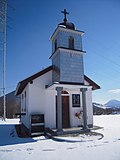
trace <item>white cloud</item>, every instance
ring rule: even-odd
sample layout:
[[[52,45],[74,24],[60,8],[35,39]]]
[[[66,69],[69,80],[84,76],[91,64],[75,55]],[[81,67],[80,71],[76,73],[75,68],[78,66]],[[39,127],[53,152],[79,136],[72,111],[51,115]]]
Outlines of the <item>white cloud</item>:
[[[120,89],[114,89],[112,90],[108,90],[109,93],[120,94]]]

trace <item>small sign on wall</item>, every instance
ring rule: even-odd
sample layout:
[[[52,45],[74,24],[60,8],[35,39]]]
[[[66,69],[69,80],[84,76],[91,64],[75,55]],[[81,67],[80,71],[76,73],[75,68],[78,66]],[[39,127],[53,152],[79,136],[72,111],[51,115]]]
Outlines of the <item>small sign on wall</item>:
[[[72,94],[72,107],[80,107],[80,94]]]

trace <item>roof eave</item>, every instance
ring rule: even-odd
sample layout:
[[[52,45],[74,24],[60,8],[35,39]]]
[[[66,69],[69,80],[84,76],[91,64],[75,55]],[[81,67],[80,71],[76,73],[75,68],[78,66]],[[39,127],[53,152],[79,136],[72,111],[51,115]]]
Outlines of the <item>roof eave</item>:
[[[16,88],[15,92],[15,96],[19,95],[20,82],[19,82]]]
[[[51,70],[52,70],[52,66],[50,66],[48,67],[43,70],[42,70],[39,72],[23,80],[18,83],[15,94],[16,96],[22,93],[22,92],[28,83],[42,75],[46,73]]]
[[[84,35],[85,32],[84,31],[76,30],[69,29],[61,26],[57,26],[57,27],[54,32],[50,38],[50,40],[53,40],[55,36],[58,32],[59,31],[63,30],[64,31],[69,31],[70,32],[79,34]]]
[[[96,83],[89,78],[85,75],[84,74],[84,79],[89,82],[92,87],[92,91],[93,90],[101,89],[101,87]]]

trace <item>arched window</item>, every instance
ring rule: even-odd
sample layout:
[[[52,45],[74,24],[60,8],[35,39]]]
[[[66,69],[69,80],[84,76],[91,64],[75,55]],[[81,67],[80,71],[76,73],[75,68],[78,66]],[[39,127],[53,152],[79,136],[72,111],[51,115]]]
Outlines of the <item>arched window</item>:
[[[56,38],[54,45],[54,51],[58,50],[57,49],[57,40]]]
[[[69,38],[69,47],[70,49],[74,49],[74,39],[71,35]]]
[[[64,90],[60,93],[63,94],[70,94],[66,91]]]

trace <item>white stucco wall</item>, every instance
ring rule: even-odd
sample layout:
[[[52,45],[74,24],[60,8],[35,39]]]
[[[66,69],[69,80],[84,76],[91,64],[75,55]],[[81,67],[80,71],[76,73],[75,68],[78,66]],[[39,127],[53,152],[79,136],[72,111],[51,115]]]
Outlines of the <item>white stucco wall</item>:
[[[34,79],[32,84],[30,83],[28,84],[22,93],[23,94],[26,90],[26,116],[22,116],[22,122],[23,122],[25,126],[29,128],[30,116],[30,114],[39,113],[44,114],[45,116],[45,127],[55,128],[56,126],[56,97],[57,93],[55,89],[46,89],[45,86],[52,83],[52,71],[50,71],[43,75],[35,79]],[[69,90],[69,87],[68,90],[66,90],[69,94],[69,103],[70,121],[70,127],[77,127],[78,125],[82,125],[82,118],[79,120],[76,116],[75,118],[75,113],[80,112],[78,111],[83,110],[82,105],[82,94],[80,91],[80,89],[76,90]],[[87,86],[86,86],[88,90],[87,90],[86,94],[86,98],[87,102],[86,101],[87,109],[87,120],[88,124],[93,124],[93,117],[92,98],[92,94],[91,87]],[[72,94],[80,94],[80,101],[81,103],[80,107],[72,107]],[[63,90],[65,90],[64,87]]]
[[[81,113],[81,118],[79,119],[75,116],[75,112],[76,113],[80,111],[83,111],[82,98],[82,93],[79,91],[69,91],[70,101],[70,123],[71,127],[76,127],[80,125],[83,125],[83,118]],[[91,87],[87,87],[86,96],[86,101],[87,99],[86,103],[87,117],[87,123],[88,125],[92,125],[93,123],[93,114],[92,99],[92,92]],[[80,94],[80,107],[72,107],[72,94]]]
[[[26,112],[24,111],[26,114],[25,116],[22,116],[21,120],[24,125],[28,128],[30,127],[30,114],[36,113],[40,113],[45,114],[46,112],[46,107],[47,101],[46,94],[47,94],[45,89],[45,85],[47,85],[51,83],[52,83],[52,75],[51,71],[49,72],[48,72],[42,76],[38,78],[34,79],[32,84],[30,83],[29,82],[27,86],[26,86],[21,95],[21,108],[23,107],[24,101],[22,98],[22,94],[24,94],[26,91]],[[46,121],[46,116],[45,119]]]
[[[30,109],[29,110],[29,114],[39,113],[44,114],[45,122],[45,127],[55,128],[56,124],[55,121],[56,123],[55,116],[55,109],[56,111],[55,104],[55,91],[49,91],[45,89],[39,88],[34,85],[31,85],[30,90],[30,96],[33,98],[30,98],[29,102],[30,106],[29,104]]]
[[[75,127],[81,124],[79,119],[75,116],[75,113],[80,112],[78,111],[82,110],[82,107],[80,103],[80,106],[81,107],[72,107],[72,94],[80,94],[80,101],[81,103],[81,95],[80,91],[69,91],[69,93],[70,99],[69,97],[70,101],[70,125],[71,127]]]
[[[28,107],[29,106],[29,85],[26,86],[21,95],[21,113],[26,113],[26,115],[25,116],[21,116],[21,121],[26,127],[29,127],[29,113],[28,113],[29,111],[28,110],[30,109]],[[25,95],[25,92],[26,92],[26,100],[25,100],[25,96],[24,99],[22,97]],[[23,95],[23,96],[22,96]],[[25,102],[26,101],[26,102]],[[26,103],[26,104],[25,103]],[[26,105],[26,106],[25,106]],[[26,109],[25,108],[26,108]]]
[[[45,126],[51,128],[56,128],[56,91],[54,90],[47,90],[46,93],[46,98],[47,96],[46,103],[46,107],[45,112],[46,114],[45,115],[46,119]]]
[[[45,86],[51,83],[52,83],[52,75],[51,71],[49,72],[48,72],[45,74],[35,79],[32,84],[29,84],[29,98],[30,96],[29,101],[29,114],[40,113],[45,115],[45,124],[47,124],[47,111],[46,106],[48,106],[48,97],[49,97],[45,88]],[[50,103],[51,105],[53,104],[51,103]],[[52,99],[52,97],[50,98]],[[54,100],[50,100],[52,101]]]

